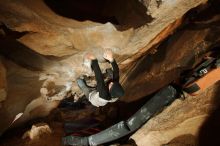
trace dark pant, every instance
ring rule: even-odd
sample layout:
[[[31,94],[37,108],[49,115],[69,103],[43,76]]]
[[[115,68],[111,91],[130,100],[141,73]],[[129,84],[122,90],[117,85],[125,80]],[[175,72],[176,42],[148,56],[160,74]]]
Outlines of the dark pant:
[[[110,96],[108,87],[106,86],[104,80],[103,75],[100,68],[97,60],[92,60],[92,62],[91,66],[95,74],[95,77],[97,82],[97,86],[96,88],[99,93],[99,96],[104,99],[106,100],[110,100],[111,98]]]
[[[97,83],[96,89],[99,94],[100,98],[102,98],[106,100],[110,100],[111,98],[110,96],[108,87],[106,86],[104,80],[103,75],[100,68],[97,60],[92,60],[91,67],[93,70],[95,74],[95,76]],[[89,97],[90,92],[93,90],[93,89],[87,86],[86,82],[84,80],[80,79],[77,80],[78,85],[88,99]]]

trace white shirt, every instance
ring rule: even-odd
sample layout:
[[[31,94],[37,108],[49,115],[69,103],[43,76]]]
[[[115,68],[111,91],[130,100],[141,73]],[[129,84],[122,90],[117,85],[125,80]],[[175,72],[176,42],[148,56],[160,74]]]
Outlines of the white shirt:
[[[89,100],[92,104],[93,105],[97,107],[104,106],[109,102],[114,102],[118,100],[118,98],[113,98],[110,100],[106,100],[102,98],[99,96],[99,91],[98,93],[95,89],[94,91],[90,92],[89,96]]]

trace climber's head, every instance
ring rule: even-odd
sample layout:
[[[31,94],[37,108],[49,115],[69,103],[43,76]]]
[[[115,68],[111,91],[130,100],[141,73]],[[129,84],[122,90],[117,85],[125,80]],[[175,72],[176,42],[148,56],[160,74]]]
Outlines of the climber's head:
[[[109,85],[109,90],[111,97],[117,98],[121,98],[120,97],[124,96],[124,90],[120,83],[116,82],[111,82]]]

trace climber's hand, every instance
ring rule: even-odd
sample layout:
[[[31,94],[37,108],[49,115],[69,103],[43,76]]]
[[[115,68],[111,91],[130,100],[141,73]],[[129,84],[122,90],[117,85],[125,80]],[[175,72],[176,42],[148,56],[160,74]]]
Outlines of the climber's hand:
[[[90,60],[95,60],[96,58],[92,53],[88,53],[86,54],[85,55],[85,59]]]
[[[113,54],[111,50],[110,49],[106,49],[103,55],[104,58],[109,61],[112,62],[114,61]]]

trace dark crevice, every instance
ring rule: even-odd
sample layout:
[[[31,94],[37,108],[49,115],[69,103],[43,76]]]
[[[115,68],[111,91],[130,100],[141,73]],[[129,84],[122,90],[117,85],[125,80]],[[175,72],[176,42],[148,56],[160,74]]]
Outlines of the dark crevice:
[[[152,21],[153,19],[151,16],[146,14],[147,10],[145,6],[137,0],[83,0],[64,0],[66,1],[60,0],[44,0],[47,6],[53,11],[59,15],[76,20],[80,21],[84,21],[88,20],[96,22],[103,23],[111,22],[112,24],[121,26],[124,28],[134,27],[135,28],[139,27],[147,23]]]
[[[8,39],[9,38],[14,39],[18,39],[25,35],[26,34],[30,32],[24,31],[26,32],[22,32],[14,31],[8,28],[6,25],[2,24],[0,26],[0,39]]]
[[[102,23],[108,22],[112,22],[114,24],[119,24],[117,20],[114,16],[106,16],[102,13],[105,6],[107,0],[73,0],[64,0],[66,1],[60,0],[45,0],[45,3],[55,12],[60,15],[70,18],[80,21],[84,21],[89,20]]]

